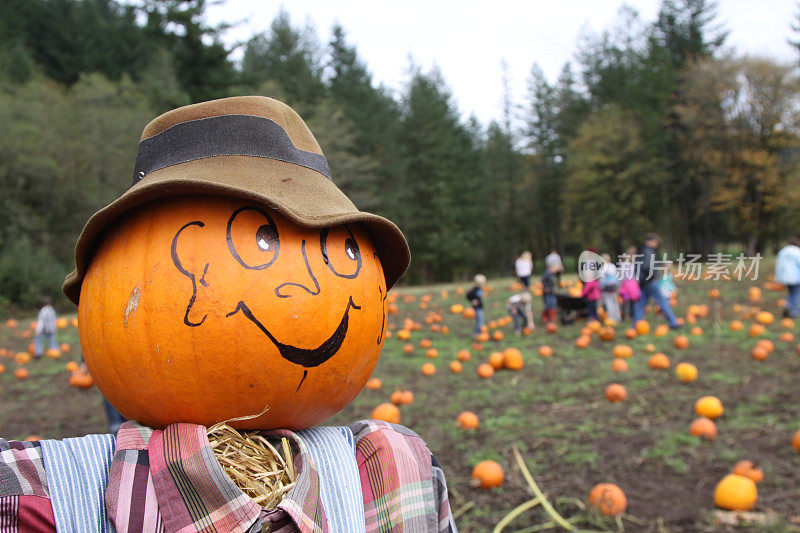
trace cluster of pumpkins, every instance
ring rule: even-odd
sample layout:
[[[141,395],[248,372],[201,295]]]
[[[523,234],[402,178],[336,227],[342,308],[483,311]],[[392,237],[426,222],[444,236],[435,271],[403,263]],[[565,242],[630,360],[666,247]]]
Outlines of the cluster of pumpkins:
[[[13,374],[14,378],[18,380],[26,380],[31,376],[27,366],[32,360],[34,356],[34,345],[31,341],[26,351],[16,351],[5,348],[0,348],[0,359],[11,359],[16,365]],[[69,375],[69,385],[76,388],[83,389],[91,388],[94,383],[92,378],[76,361],[68,361],[64,366]],[[27,328],[21,328],[18,320],[12,318],[5,321],[5,327],[12,331],[13,335],[25,339],[29,339],[36,326],[36,321],[31,322]],[[47,348],[44,353],[45,357],[52,360],[60,360],[63,354],[70,354],[72,346],[68,343],[62,342],[57,348],[53,346]],[[79,320],[75,317],[67,318],[61,317],[56,320],[57,328],[61,330],[71,327],[77,328]],[[0,363],[0,374],[5,373],[7,369],[4,363]]]

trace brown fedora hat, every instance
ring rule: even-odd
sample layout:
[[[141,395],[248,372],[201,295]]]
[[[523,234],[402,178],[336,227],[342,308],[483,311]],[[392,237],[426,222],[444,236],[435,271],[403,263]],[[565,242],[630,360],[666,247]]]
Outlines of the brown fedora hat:
[[[96,240],[104,229],[129,210],[154,200],[172,196],[197,193],[226,195],[259,202],[303,227],[320,228],[358,222],[366,228],[372,239],[382,264],[388,289],[397,282],[409,265],[410,253],[406,240],[397,226],[383,217],[358,210],[346,195],[333,183],[327,162],[315,138],[298,114],[288,106],[271,98],[256,96],[227,98],[190,105],[170,111],[156,118],[145,127],[141,138],[131,187],[117,199],[93,215],[87,222],[77,242],[75,251],[76,269],[66,277],[63,287],[64,294],[75,304],[79,301],[81,284],[90,262]]]

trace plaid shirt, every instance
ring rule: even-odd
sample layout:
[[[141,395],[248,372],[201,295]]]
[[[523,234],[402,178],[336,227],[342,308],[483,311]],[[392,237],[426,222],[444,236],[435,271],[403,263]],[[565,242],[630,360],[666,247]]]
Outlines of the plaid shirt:
[[[263,509],[237,488],[222,471],[210,447],[204,427],[191,424],[175,424],[157,431],[128,422],[120,429],[105,495],[105,504],[108,515],[118,531],[177,532],[331,532],[320,497],[320,479],[312,462],[302,460],[309,455],[305,443],[294,432],[279,430],[271,434],[289,438],[295,449],[297,483],[275,509]],[[420,437],[404,427],[373,420],[354,423],[351,428],[355,437],[356,459],[361,481],[366,532],[421,531],[456,532],[449,505],[445,480],[441,469]],[[20,442],[0,440],[0,533],[56,531],[40,443]]]

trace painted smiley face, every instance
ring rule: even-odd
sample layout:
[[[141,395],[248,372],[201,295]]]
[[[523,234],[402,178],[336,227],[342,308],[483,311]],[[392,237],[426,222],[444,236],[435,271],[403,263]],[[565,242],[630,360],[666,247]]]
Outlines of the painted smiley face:
[[[368,234],[358,223],[315,229],[300,227],[274,211],[222,197],[199,196],[154,203],[126,217],[100,245],[92,262],[116,273],[116,289],[110,292],[99,276],[87,274],[83,288],[96,303],[85,308],[86,320],[105,320],[107,331],[119,328],[119,335],[96,340],[98,347],[87,337],[89,351],[98,352],[86,359],[102,391],[103,373],[117,376],[122,372],[141,378],[138,390],[153,390],[152,395],[109,392],[109,400],[125,414],[148,425],[162,426],[176,420],[207,424],[269,410],[264,415],[237,425],[250,428],[309,427],[339,410],[360,391],[374,367],[384,339],[386,288],[382,268]],[[136,304],[120,322],[97,310],[129,307],[134,292]],[[143,354],[135,361],[114,354],[133,350]],[[120,253],[112,243],[124,241],[127,254]],[[146,406],[151,402],[160,404],[158,410]],[[115,360],[113,368],[101,361]]]

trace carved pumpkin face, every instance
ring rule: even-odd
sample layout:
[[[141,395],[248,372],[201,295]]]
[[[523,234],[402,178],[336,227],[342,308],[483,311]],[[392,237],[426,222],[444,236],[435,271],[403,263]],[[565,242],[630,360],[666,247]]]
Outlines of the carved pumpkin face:
[[[234,198],[211,196],[193,196],[157,201],[128,213],[101,236],[81,289],[79,316],[81,345],[90,372],[106,398],[128,418],[156,428],[176,422],[190,422],[205,425],[268,411],[256,418],[230,424],[242,429],[307,428],[338,412],[360,392],[374,368],[384,340],[386,309],[386,287],[382,267],[369,236],[358,223],[322,229],[303,228],[265,207]]]

